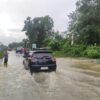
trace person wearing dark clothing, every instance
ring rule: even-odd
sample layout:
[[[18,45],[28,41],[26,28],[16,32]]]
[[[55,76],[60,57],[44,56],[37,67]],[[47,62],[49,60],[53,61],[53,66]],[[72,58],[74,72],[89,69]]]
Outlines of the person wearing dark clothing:
[[[7,66],[8,60],[8,55],[7,51],[5,51],[4,56],[4,66]]]

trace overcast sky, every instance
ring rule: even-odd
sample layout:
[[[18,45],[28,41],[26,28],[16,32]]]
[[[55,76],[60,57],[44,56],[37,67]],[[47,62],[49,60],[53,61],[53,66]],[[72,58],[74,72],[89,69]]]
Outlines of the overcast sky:
[[[24,20],[29,16],[32,18],[37,17],[48,15],[54,20],[54,29],[56,30],[63,31],[67,30],[68,22],[68,17],[66,16],[70,15],[68,14],[75,10],[75,4],[77,0],[0,0],[0,42],[2,42],[4,44],[8,44],[12,42],[13,41],[17,42],[22,40],[22,39],[26,37],[25,34],[20,30],[22,29],[24,24]]]

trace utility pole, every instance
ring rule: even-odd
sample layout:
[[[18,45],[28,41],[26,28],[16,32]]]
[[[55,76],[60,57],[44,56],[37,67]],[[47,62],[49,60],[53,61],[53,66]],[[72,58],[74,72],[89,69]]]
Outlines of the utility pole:
[[[71,45],[74,45],[74,34],[72,32],[71,37]]]

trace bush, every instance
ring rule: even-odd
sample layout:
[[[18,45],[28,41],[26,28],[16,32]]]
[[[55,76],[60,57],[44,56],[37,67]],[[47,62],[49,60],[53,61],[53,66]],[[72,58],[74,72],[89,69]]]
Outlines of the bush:
[[[70,50],[71,56],[80,56],[81,55],[81,51],[79,47],[75,46],[73,47],[71,47],[71,52]]]
[[[62,47],[62,49],[65,53],[70,51],[70,49],[71,49],[69,44],[66,42]]]
[[[87,57],[92,58],[100,58],[100,47],[95,46],[91,46],[89,47],[84,51],[84,55]]]
[[[61,46],[59,42],[57,41],[51,41],[49,44],[49,48],[50,46],[51,50],[55,51],[59,51],[61,48]]]
[[[86,50],[86,46],[82,45],[78,45],[72,46],[66,43],[65,43],[63,47],[63,51],[69,56],[78,56],[76,57],[81,56],[83,56],[83,51]]]

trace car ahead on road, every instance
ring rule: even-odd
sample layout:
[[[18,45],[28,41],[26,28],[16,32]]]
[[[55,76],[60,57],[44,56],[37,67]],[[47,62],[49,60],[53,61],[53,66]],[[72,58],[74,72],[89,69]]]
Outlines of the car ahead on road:
[[[12,49],[10,48],[8,48],[8,51],[12,51]]]
[[[25,69],[29,69],[32,74],[34,71],[44,70],[55,71],[56,71],[56,66],[57,68],[56,61],[56,60],[53,56],[51,51],[45,50],[37,50],[33,51],[29,52],[29,53],[28,57],[25,57],[24,61],[23,59],[23,63],[25,67]]]

